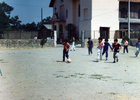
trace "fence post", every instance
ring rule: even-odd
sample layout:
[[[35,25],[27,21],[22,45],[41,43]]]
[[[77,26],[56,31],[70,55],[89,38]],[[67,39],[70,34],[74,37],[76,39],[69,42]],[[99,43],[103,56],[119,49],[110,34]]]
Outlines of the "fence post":
[[[57,31],[54,31],[54,47],[58,46],[57,45]]]
[[[85,46],[84,33],[86,32],[82,31],[81,34],[82,34],[81,37],[82,35],[81,40],[81,47],[85,47]]]

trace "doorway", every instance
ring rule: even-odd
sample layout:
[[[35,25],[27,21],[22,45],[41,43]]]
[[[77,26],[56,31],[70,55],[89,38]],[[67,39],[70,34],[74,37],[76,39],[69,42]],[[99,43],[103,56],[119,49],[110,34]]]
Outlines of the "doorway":
[[[109,32],[110,28],[108,27],[100,27],[100,37],[102,37],[104,39],[109,39]]]

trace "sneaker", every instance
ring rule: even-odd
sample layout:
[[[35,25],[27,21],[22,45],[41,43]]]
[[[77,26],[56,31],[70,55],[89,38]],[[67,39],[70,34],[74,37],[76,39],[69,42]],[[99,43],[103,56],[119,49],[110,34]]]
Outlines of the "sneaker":
[[[118,62],[120,60],[117,59],[116,61]]]
[[[116,61],[112,62],[115,63],[115,62]]]
[[[99,62],[99,60],[96,61]]]
[[[109,60],[107,59],[107,57],[105,61]]]

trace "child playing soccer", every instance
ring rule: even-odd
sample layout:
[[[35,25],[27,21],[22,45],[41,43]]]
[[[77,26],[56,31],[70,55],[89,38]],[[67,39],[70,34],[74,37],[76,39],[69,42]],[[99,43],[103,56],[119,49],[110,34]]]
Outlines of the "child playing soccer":
[[[92,54],[93,42],[89,36],[87,44],[88,48],[88,52],[90,56],[90,52]]]
[[[108,39],[105,39],[105,43],[103,44],[105,44],[102,55],[104,55],[105,52],[106,54],[106,60],[108,60],[108,47],[109,45],[110,49],[112,49],[111,45],[108,43]]]
[[[118,39],[114,39],[113,49],[111,51],[113,52],[114,50],[113,59],[114,57],[114,62],[113,62],[114,64],[117,60],[118,63],[118,56],[119,52],[122,47],[118,42]]]
[[[102,60],[102,53],[104,45],[104,42],[102,42],[102,38],[101,37],[97,40],[99,40],[99,46],[96,48],[98,48],[97,55],[97,62],[99,62],[99,59]]]
[[[70,43],[69,45],[68,40],[65,40],[63,44],[61,40],[60,42],[63,46],[64,44],[63,55],[63,62],[65,62],[65,55],[68,60],[69,58],[69,57],[68,53],[70,48]]]
[[[136,54],[135,52],[136,58],[138,56],[140,49],[140,38],[139,38],[136,44]]]
[[[72,37],[72,44],[71,51],[74,50],[75,52],[75,39],[76,38]]]

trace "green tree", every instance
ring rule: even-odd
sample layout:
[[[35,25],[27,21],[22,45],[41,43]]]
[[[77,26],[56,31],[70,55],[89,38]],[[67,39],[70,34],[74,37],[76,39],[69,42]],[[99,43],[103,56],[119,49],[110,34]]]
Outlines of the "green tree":
[[[3,2],[1,3],[0,4],[0,39],[2,37],[2,33],[3,34],[10,29],[11,29],[10,26],[9,22],[10,20],[9,21],[10,17],[10,14],[11,12],[14,8],[13,7],[8,5],[4,2]]]
[[[20,21],[18,16],[14,16],[16,17],[12,17],[10,20],[10,23],[13,30],[19,30],[20,26],[20,23],[23,21]]]
[[[52,19],[50,16],[48,17],[47,17],[44,19],[42,21],[43,24],[50,24],[50,23]]]

